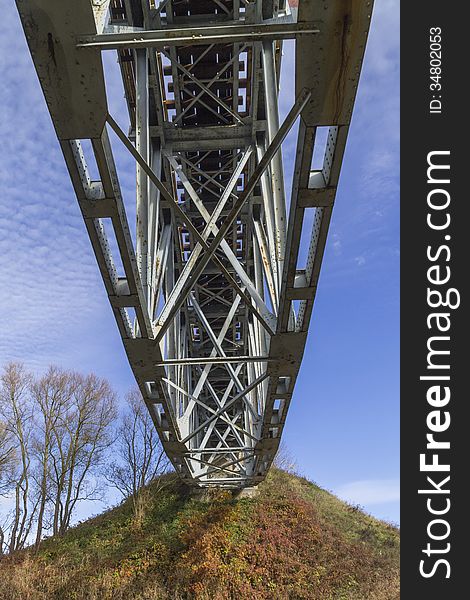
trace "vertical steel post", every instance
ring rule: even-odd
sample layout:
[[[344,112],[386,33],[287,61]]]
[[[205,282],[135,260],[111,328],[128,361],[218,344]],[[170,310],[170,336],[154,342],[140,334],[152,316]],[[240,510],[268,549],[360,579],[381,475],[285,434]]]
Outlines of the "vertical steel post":
[[[151,278],[149,274],[148,227],[149,199],[149,181],[147,175],[137,162],[136,171],[136,252],[137,262],[146,301],[149,308]],[[139,48],[135,53],[136,77],[136,149],[148,165],[150,163],[150,153],[148,119],[148,50]]]
[[[271,172],[274,208],[274,219],[276,231],[275,241],[276,257],[279,265],[278,272],[278,278],[281,277],[284,258],[286,234],[286,218],[285,195],[281,149],[279,149],[272,161],[271,166]],[[278,94],[274,49],[273,41],[263,41],[262,48],[263,81],[264,85],[266,104],[266,109],[267,131],[268,136],[267,143],[270,144],[279,129]]]

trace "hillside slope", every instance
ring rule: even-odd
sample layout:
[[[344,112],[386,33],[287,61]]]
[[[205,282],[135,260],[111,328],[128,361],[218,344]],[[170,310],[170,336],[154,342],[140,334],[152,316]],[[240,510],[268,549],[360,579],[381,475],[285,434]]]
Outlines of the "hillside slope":
[[[0,599],[11,600],[73,599],[78,600],[136,599],[255,600],[326,600],[361,599],[393,600],[399,598],[398,579],[399,534],[396,529],[365,514],[304,479],[273,469],[255,499],[234,499],[226,492],[214,492],[202,499],[193,498],[184,486],[176,481],[156,495],[149,487],[146,511],[138,522],[132,515],[131,504],[127,502],[70,530],[64,537],[46,539],[36,556],[29,551],[0,560]]]

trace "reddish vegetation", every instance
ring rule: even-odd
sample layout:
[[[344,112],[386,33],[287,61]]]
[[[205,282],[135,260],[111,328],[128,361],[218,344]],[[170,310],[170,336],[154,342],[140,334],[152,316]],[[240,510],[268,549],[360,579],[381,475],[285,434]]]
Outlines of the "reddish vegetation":
[[[0,598],[19,599],[81,599],[214,600],[398,600],[398,533],[395,528],[367,516],[356,507],[350,507],[306,480],[274,469],[255,499],[234,500],[228,493],[215,493],[203,501],[193,499],[177,484],[150,498],[146,517],[136,525],[129,503],[77,527],[61,538],[52,538],[44,543],[38,555],[23,553],[0,562]]]
[[[181,538],[186,548],[176,563],[173,583],[177,588],[189,591],[190,597],[220,600],[239,598],[258,600],[278,598],[291,598],[307,600],[333,598],[335,593],[353,593],[356,581],[361,580],[361,587],[372,592],[381,569],[380,563],[365,544],[358,542],[348,542],[333,528],[322,523],[312,503],[307,501],[290,489],[264,494],[249,512],[244,506],[215,506],[205,514],[192,515],[185,524]]]

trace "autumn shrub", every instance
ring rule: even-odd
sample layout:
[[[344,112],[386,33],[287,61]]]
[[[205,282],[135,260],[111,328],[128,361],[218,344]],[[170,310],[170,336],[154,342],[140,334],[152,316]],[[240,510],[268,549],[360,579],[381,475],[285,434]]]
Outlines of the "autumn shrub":
[[[227,492],[211,491],[197,498],[177,481],[155,494],[149,486],[145,508],[137,525],[131,501],[73,528],[66,535],[45,540],[38,552],[28,549],[0,559],[0,599],[11,600],[338,600],[399,600],[398,554],[399,534],[396,528],[372,518],[356,507],[351,507],[305,480],[274,469],[261,486],[259,496],[249,499],[238,499]]]
[[[257,600],[281,598],[307,600],[334,598],[336,593],[352,593],[360,588],[369,591],[373,588],[378,566],[365,544],[345,541],[339,533],[321,523],[313,505],[292,491],[284,489],[282,493],[268,493],[252,501],[213,504],[204,512],[191,514],[184,524],[181,536],[185,549],[176,561],[172,583],[175,589],[189,598],[223,600],[243,598]]]

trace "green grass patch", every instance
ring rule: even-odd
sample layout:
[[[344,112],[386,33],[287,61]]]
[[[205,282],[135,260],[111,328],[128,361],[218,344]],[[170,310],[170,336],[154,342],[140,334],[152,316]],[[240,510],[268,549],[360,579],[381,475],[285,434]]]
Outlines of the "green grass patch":
[[[347,504],[303,478],[273,468],[256,497],[236,500],[229,493],[214,491],[199,499],[191,495],[186,487],[176,481],[159,491],[150,485],[145,512],[138,523],[134,520],[131,503],[127,502],[71,529],[64,536],[46,539],[37,553],[28,550],[0,560],[0,598],[28,600],[95,600],[119,599],[224,600],[333,600],[360,599],[393,600],[398,597],[399,533],[392,525],[378,521],[358,508]]]

